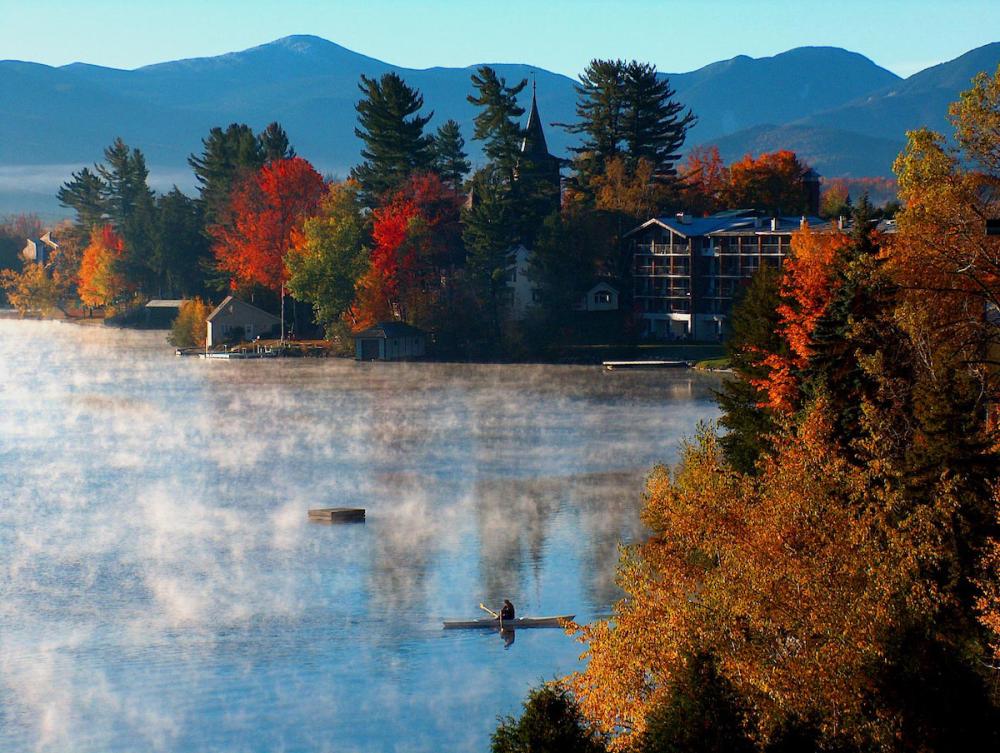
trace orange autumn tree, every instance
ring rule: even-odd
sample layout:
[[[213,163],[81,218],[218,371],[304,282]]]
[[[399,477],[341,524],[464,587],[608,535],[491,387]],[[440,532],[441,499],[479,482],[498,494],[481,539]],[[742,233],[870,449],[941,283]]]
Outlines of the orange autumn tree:
[[[459,207],[457,198],[435,173],[423,173],[412,176],[373,213],[372,236],[373,245],[368,268],[356,285],[355,301],[347,315],[352,327],[366,327],[380,320],[397,319],[424,326],[428,326],[435,315],[442,289],[442,276],[447,277],[457,260]]]
[[[324,191],[323,179],[307,160],[297,157],[272,161],[243,180],[232,193],[229,203],[231,222],[210,227],[208,232],[214,240],[213,251],[220,269],[230,275],[235,284],[243,286],[257,284],[277,293],[287,281],[285,257],[292,244],[292,235],[317,208]]]
[[[769,401],[763,407],[786,413],[795,409],[798,384],[797,372],[804,369],[813,353],[812,336],[817,323],[825,313],[836,293],[839,283],[836,275],[838,262],[852,242],[847,235],[837,232],[815,232],[807,226],[792,235],[790,256],[784,262],[780,290],[782,301],[777,308],[779,320],[778,333],[788,346],[788,352],[761,354],[761,363],[769,369],[768,377],[753,381],[754,385],[766,392]]]
[[[679,171],[683,188],[682,193],[685,208],[696,214],[710,214],[726,208],[725,200],[730,180],[730,170],[724,163],[717,147],[696,147],[689,153],[686,161]]]
[[[790,322],[807,334],[794,358],[806,358],[789,391],[796,412],[785,414],[752,472],[736,471],[712,429],[705,428],[673,471],[657,468],[649,479],[644,517],[651,537],[624,553],[618,579],[627,596],[615,606],[613,619],[582,628],[589,664],[569,681],[589,719],[612,738],[615,750],[639,748],[693,665],[706,660],[738,696],[746,734],[758,749],[791,725],[812,738],[809,749],[888,751],[961,749],[1000,731],[1000,710],[989,702],[982,651],[987,644],[974,622],[978,612],[988,626],[995,622],[995,572],[977,600],[975,585],[985,575],[978,562],[996,519],[997,453],[976,439],[986,420],[968,406],[975,390],[961,380],[962,361],[929,371],[922,340],[912,338],[898,322],[893,280],[861,232],[844,253],[814,253],[820,272],[831,266],[837,280],[833,301],[817,321],[814,310],[795,311]],[[804,292],[828,275],[796,274]],[[838,337],[817,339],[819,321]]]
[[[807,209],[807,197],[804,180],[809,168],[799,160],[794,152],[787,150],[761,154],[755,158],[749,154],[729,166],[729,181],[725,194],[725,204],[730,207],[751,207],[789,214],[805,213]]]
[[[131,289],[119,268],[124,256],[124,241],[109,224],[92,228],[89,245],[83,251],[78,277],[78,294],[84,305],[92,307],[108,306]]]
[[[705,431],[687,447],[675,472],[660,467],[652,472],[643,518],[653,534],[623,557],[618,581],[629,596],[615,606],[614,622],[598,622],[581,630],[587,646],[588,667],[568,680],[588,717],[601,731],[615,735],[611,748],[626,751],[641,740],[653,711],[668,702],[674,685],[697,655],[712,655],[720,673],[734,685],[747,707],[748,736],[768,737],[789,718],[821,719],[821,732],[834,736],[848,726],[870,739],[892,733],[871,727],[866,717],[868,671],[883,658],[882,627],[899,619],[900,598],[911,589],[902,541],[887,543],[877,533],[878,509],[893,502],[895,492],[873,490],[867,470],[846,464],[837,452],[828,405],[820,398],[809,408],[802,426],[777,441],[774,455],[765,459],[759,479],[731,471],[712,432]]]

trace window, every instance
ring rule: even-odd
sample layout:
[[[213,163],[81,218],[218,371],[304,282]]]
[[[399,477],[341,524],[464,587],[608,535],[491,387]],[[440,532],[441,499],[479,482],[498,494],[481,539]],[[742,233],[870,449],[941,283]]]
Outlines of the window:
[[[611,293],[607,291],[599,291],[594,294],[594,300],[595,304],[611,304]]]

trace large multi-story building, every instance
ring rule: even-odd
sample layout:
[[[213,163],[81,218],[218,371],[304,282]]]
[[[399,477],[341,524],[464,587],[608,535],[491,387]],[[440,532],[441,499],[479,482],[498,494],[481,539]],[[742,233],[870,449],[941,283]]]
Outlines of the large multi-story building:
[[[814,229],[824,228],[828,224],[816,217],[767,217],[753,211],[733,211],[700,218],[683,215],[653,218],[629,233],[633,263],[633,305],[642,322],[642,334],[650,338],[713,340],[721,337],[737,291],[763,266],[779,267],[790,246],[792,234],[807,223]]]

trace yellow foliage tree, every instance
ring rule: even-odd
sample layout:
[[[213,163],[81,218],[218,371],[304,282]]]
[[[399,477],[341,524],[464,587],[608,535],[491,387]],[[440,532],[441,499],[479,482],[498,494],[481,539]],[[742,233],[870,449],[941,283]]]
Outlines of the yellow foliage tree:
[[[211,306],[198,297],[183,302],[177,316],[172,325],[171,333],[168,339],[171,344],[177,347],[204,347],[207,339],[206,320],[211,311]]]
[[[24,269],[20,272],[10,269],[0,270],[0,286],[6,291],[8,299],[22,318],[33,313],[45,316],[62,309],[64,300],[68,292],[69,284],[63,275],[55,268],[48,272],[43,264],[30,262],[25,264]]]

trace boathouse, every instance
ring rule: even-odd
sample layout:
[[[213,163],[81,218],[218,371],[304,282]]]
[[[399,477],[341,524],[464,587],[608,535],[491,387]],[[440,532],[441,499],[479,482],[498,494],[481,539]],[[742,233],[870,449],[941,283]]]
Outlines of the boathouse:
[[[170,329],[180,310],[185,301],[184,299],[152,299],[144,305],[144,327],[159,329]]]
[[[267,337],[277,333],[280,326],[279,318],[251,304],[228,295],[207,317],[207,331],[206,348],[238,340],[250,341],[257,337]]]
[[[422,330],[400,321],[380,322],[365,330],[354,334],[356,360],[368,361],[375,360],[400,360],[418,358],[425,356],[426,335]]]

